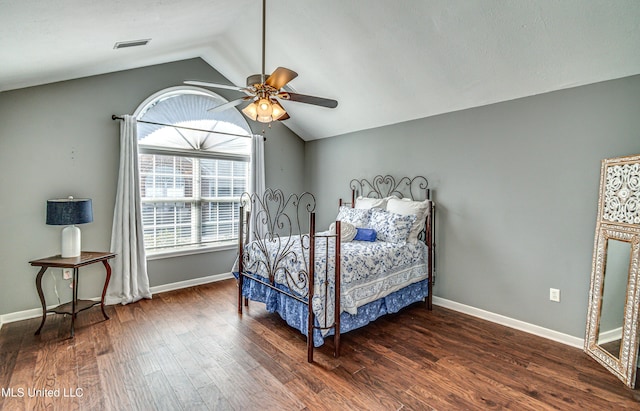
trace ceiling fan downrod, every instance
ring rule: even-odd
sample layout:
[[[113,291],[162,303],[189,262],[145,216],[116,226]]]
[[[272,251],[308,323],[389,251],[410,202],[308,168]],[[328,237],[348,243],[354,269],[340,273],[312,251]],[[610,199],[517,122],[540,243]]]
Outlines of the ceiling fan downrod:
[[[265,64],[266,34],[266,0],[263,0],[262,15],[262,62],[261,79],[261,83],[265,84],[266,77],[265,73],[266,69],[265,68]]]

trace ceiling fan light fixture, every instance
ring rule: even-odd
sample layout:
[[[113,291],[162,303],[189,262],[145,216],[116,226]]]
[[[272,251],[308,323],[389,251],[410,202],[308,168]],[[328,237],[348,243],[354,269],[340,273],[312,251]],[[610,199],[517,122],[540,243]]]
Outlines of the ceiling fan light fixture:
[[[266,98],[261,98],[257,103],[257,115],[260,117],[271,117],[273,111],[273,107],[271,101]]]
[[[256,121],[258,117],[258,106],[256,102],[252,102],[252,103],[248,105],[243,109],[242,110],[243,114],[249,118],[254,121]]]
[[[262,98],[257,101],[255,101],[248,105],[242,110],[243,114],[252,120],[264,123],[269,123],[273,121],[276,121],[287,114],[285,110],[278,102],[266,98]]]
[[[274,121],[278,120],[283,116],[286,114],[286,110],[278,103],[276,102],[272,102],[272,112],[271,116]]]

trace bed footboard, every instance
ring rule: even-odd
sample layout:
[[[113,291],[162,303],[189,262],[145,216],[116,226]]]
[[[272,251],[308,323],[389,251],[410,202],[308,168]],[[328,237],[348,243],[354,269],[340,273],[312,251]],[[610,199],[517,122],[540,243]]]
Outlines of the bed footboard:
[[[320,323],[316,317],[318,306],[326,312],[330,303],[335,313],[340,313],[340,293],[334,290],[340,290],[340,236],[328,233],[316,233],[315,218],[315,198],[311,193],[293,194],[286,198],[282,191],[267,189],[262,196],[246,193],[242,195],[239,209],[237,278],[238,282],[238,313],[242,314],[243,306],[247,301],[243,294],[245,280],[256,282],[307,306],[307,333],[308,361],[313,362],[313,334],[316,329],[323,331],[334,329],[334,356],[339,356],[340,348],[340,316],[336,314],[331,321],[327,321],[327,316],[323,314],[324,322]],[[319,259],[334,260],[333,272],[329,272],[329,264],[325,264],[323,272],[316,272],[315,262]],[[340,233],[338,223],[336,233]]]

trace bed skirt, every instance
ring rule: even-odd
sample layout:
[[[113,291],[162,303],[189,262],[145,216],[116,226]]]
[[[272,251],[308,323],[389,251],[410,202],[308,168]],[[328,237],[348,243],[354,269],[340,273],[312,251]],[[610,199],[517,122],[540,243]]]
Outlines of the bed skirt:
[[[397,312],[403,308],[418,301],[422,301],[429,295],[428,279],[410,285],[387,296],[359,307],[356,316],[343,311],[340,315],[340,324],[341,334],[362,327],[384,315]],[[299,330],[303,335],[307,336],[308,322],[307,323],[308,309],[306,305],[253,280],[248,277],[244,277],[242,294],[250,300],[265,303],[267,312],[276,312],[292,327]],[[324,344],[324,338],[334,334],[333,328],[323,337],[319,329],[315,329],[313,337],[314,346],[318,347]],[[278,288],[287,291],[285,286],[278,284]],[[234,271],[234,276],[238,278],[238,273]]]

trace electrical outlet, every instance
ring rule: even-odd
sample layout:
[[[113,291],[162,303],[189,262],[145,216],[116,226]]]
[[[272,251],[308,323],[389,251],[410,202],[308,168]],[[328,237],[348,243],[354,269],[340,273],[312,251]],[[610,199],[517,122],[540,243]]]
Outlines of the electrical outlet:
[[[550,292],[549,297],[550,300],[556,302],[560,302],[560,290],[558,289],[550,288]]]
[[[67,280],[72,278],[72,269],[70,268],[63,268],[62,271],[62,277]]]

